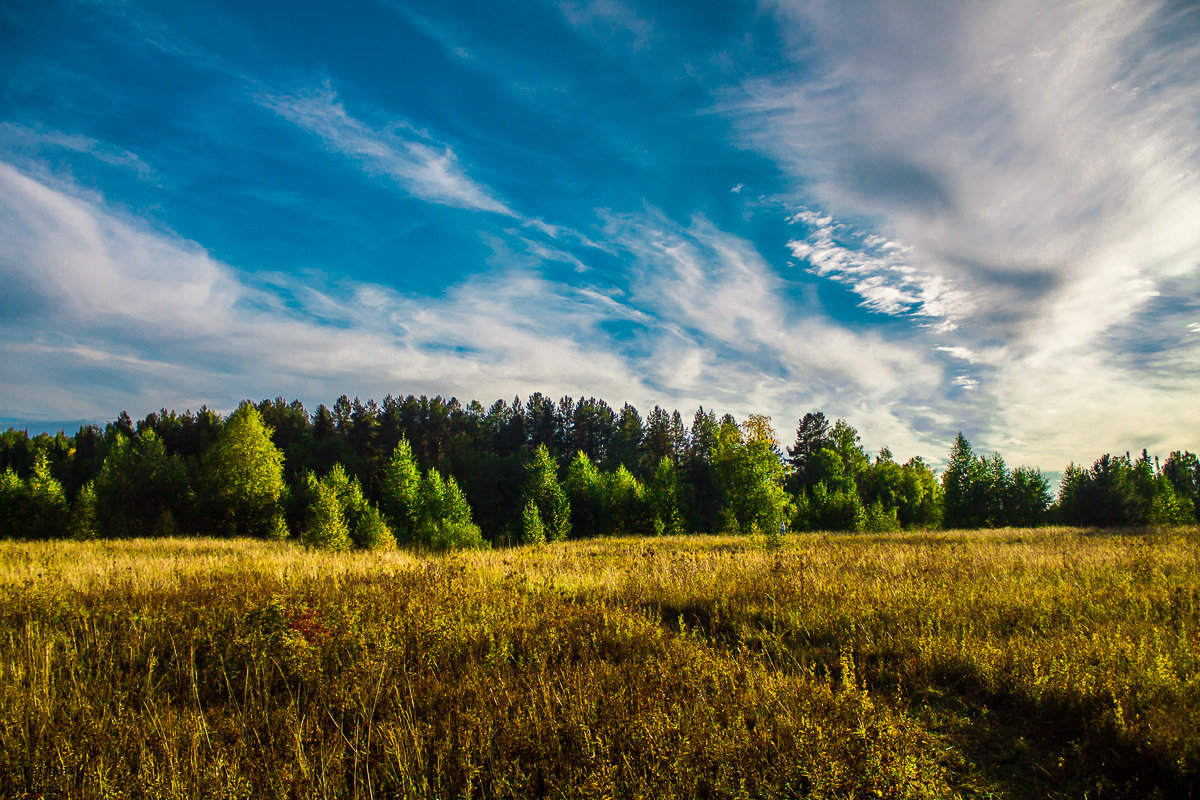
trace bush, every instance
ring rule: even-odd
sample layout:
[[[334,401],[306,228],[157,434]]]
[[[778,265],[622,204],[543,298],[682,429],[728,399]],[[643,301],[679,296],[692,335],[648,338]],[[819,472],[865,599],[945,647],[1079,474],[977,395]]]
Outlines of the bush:
[[[876,500],[869,505],[865,510],[863,525],[863,530],[870,532],[876,532],[883,533],[900,531],[901,527],[896,508],[885,509],[880,501]]]
[[[488,549],[489,545],[483,538],[480,528],[474,523],[449,520],[442,520],[422,527],[423,538],[431,549],[439,551],[467,549]]]

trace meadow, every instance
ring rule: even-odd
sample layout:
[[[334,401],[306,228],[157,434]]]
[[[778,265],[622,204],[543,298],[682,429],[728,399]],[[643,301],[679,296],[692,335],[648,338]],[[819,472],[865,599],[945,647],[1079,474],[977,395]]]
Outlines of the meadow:
[[[755,798],[789,797],[1038,798],[1188,797],[1200,793],[1200,528],[1114,531],[1055,528],[896,534],[801,534],[774,541],[735,536],[594,539],[515,549],[427,555],[400,551],[330,554],[259,540],[168,539],[0,543],[0,797],[408,797]]]

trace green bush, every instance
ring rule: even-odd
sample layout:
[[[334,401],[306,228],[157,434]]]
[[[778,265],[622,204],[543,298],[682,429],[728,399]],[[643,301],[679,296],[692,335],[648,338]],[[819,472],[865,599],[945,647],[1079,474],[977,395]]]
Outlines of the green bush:
[[[423,537],[430,548],[436,551],[471,549],[488,549],[489,545],[483,538],[480,528],[473,523],[448,520],[444,520],[431,523],[427,527],[423,527]]]

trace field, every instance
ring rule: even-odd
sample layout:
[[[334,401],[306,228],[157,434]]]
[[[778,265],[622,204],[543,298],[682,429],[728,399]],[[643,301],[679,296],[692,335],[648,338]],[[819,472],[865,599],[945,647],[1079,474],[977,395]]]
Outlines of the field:
[[[735,537],[600,540],[456,555],[369,554],[329,555],[261,541],[149,540],[0,544],[0,797],[638,797],[1187,797],[1200,793],[1200,530],[1109,532],[1051,529],[893,535],[801,535],[775,543]]]

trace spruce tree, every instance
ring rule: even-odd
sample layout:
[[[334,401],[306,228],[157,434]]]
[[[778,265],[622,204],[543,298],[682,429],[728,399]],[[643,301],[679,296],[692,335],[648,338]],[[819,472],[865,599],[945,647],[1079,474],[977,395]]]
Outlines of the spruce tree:
[[[401,438],[394,450],[382,477],[380,507],[394,529],[403,539],[410,540],[415,536],[422,517],[424,483],[407,438]]]
[[[324,481],[319,481],[308,511],[308,521],[301,534],[301,543],[310,548],[339,552],[351,549],[352,545],[350,533],[337,492],[333,487]]]

